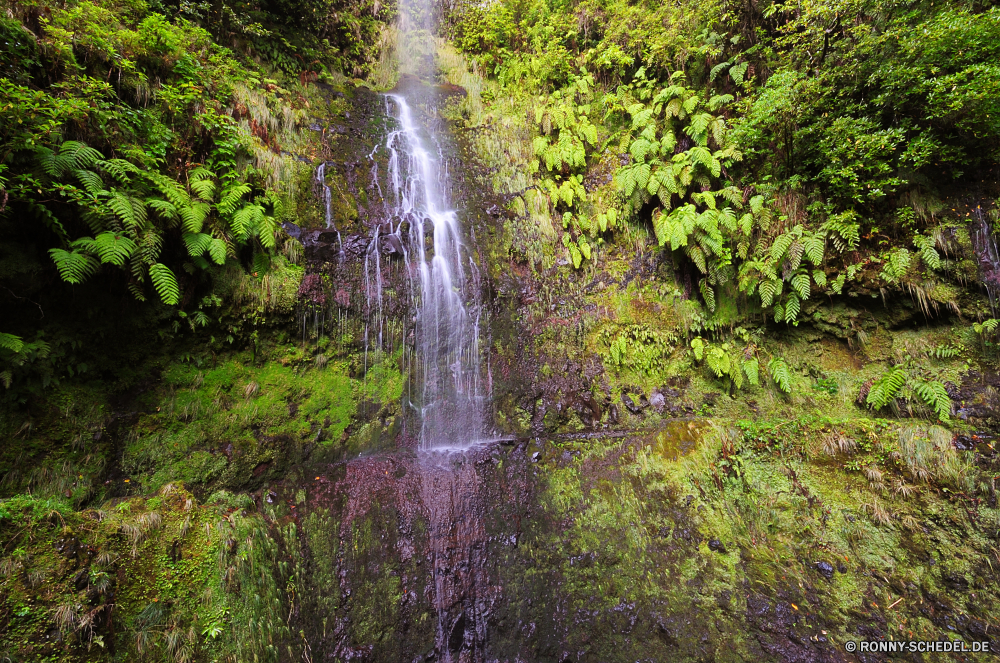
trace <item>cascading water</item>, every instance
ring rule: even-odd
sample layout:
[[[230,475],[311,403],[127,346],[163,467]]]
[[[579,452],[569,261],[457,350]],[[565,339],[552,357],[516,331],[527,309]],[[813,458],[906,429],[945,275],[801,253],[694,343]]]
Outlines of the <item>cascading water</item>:
[[[485,397],[480,376],[479,307],[469,287],[467,273],[475,267],[466,254],[457,213],[449,207],[447,171],[440,166],[444,159],[439,148],[432,153],[426,145],[438,143],[417,124],[406,98],[400,94],[386,95],[387,113],[396,119],[398,126],[388,134],[385,147],[389,154],[387,176],[390,187],[390,220],[386,227],[376,226],[366,263],[369,287],[369,301],[381,295],[380,237],[401,251],[411,270],[416,318],[415,336],[416,368],[420,387],[413,400],[418,402],[421,417],[420,446],[423,450],[464,449],[483,437],[483,408]]]

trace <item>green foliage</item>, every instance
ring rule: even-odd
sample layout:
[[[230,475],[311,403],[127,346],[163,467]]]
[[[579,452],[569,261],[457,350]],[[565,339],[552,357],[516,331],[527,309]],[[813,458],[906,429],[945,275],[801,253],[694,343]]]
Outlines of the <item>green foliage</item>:
[[[607,348],[602,351],[602,356],[607,364],[621,370],[631,370],[646,374],[652,374],[662,367],[662,363],[673,349],[673,343],[677,341],[674,336],[661,333],[645,325],[630,325],[617,330],[607,329],[602,331],[599,337],[601,344]]]
[[[774,357],[769,361],[768,370],[775,385],[778,386],[779,390],[787,394],[791,393],[791,373],[788,365],[785,360],[779,357]]]
[[[940,381],[917,376],[912,368],[908,370],[904,363],[890,368],[872,383],[865,400],[869,408],[878,410],[893,402],[897,397],[916,396],[933,411],[937,418],[944,423],[949,421],[952,404],[946,388]]]
[[[934,411],[940,421],[945,422],[949,421],[949,419],[952,403],[945,387],[940,381],[926,381],[916,380],[913,384],[913,390],[921,399],[924,403]]]
[[[866,403],[870,408],[878,410],[884,407],[897,397],[899,393],[907,383],[907,373],[901,365],[890,368],[872,384],[866,399]]]

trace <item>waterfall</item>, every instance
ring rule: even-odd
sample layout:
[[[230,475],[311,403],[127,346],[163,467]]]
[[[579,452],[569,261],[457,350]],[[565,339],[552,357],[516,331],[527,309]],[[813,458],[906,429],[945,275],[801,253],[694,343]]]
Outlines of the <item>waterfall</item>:
[[[402,249],[404,258],[410,269],[416,314],[415,345],[419,386],[417,397],[421,418],[420,448],[425,449],[466,448],[483,436],[483,406],[485,398],[480,373],[479,306],[468,290],[466,263],[469,259],[462,239],[458,213],[449,207],[447,171],[442,167],[443,156],[433,136],[420,127],[406,98],[400,94],[387,94],[387,113],[396,119],[397,125],[387,136],[390,221],[385,228],[375,227],[370,252],[378,254],[380,232],[387,241]],[[374,292],[379,294],[378,275],[374,275]],[[437,147],[432,153],[428,145]]]

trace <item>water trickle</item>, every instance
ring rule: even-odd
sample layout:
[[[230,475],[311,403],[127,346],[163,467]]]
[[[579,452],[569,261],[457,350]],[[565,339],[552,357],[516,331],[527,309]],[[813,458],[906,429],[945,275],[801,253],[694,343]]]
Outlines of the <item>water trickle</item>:
[[[338,240],[340,256],[341,261],[343,261],[345,254],[343,243],[339,230],[333,222],[332,217],[332,193],[330,188],[326,181],[326,170],[327,162],[322,162],[317,168],[315,172],[315,182],[321,193],[325,209],[325,228],[331,228],[336,232]]]

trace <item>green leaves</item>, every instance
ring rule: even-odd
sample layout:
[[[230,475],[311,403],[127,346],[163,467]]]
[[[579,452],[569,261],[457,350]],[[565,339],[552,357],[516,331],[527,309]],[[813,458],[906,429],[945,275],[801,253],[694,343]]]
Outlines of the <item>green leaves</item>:
[[[940,421],[945,422],[949,421],[952,404],[951,400],[944,385],[938,381],[926,381],[916,380],[913,385],[913,390],[921,399],[924,403],[934,411]]]
[[[4,349],[16,353],[20,352],[24,346],[23,340],[19,337],[12,334],[0,332],[0,349]]]
[[[71,284],[80,284],[95,272],[100,264],[93,258],[77,250],[69,251],[53,247],[49,252],[63,280]]]
[[[902,366],[895,366],[886,371],[880,378],[873,383],[866,398],[866,404],[872,409],[881,409],[894,399],[907,382],[907,374]]]
[[[121,267],[125,262],[137,249],[136,243],[124,235],[111,232],[99,233],[90,246],[92,250],[96,252],[100,258],[102,263],[109,263]]]
[[[768,370],[775,385],[783,392],[787,394],[791,392],[791,385],[790,381],[791,377],[790,370],[784,359],[777,357],[773,357],[768,364]]]
[[[913,242],[914,246],[918,249],[920,257],[923,263],[927,268],[935,271],[941,269],[941,263],[940,256],[936,248],[936,243],[934,238],[921,235],[914,235]]]
[[[171,305],[177,305],[180,293],[179,286],[173,273],[169,268],[161,263],[155,263],[149,267],[149,273],[154,287],[164,304]]]

